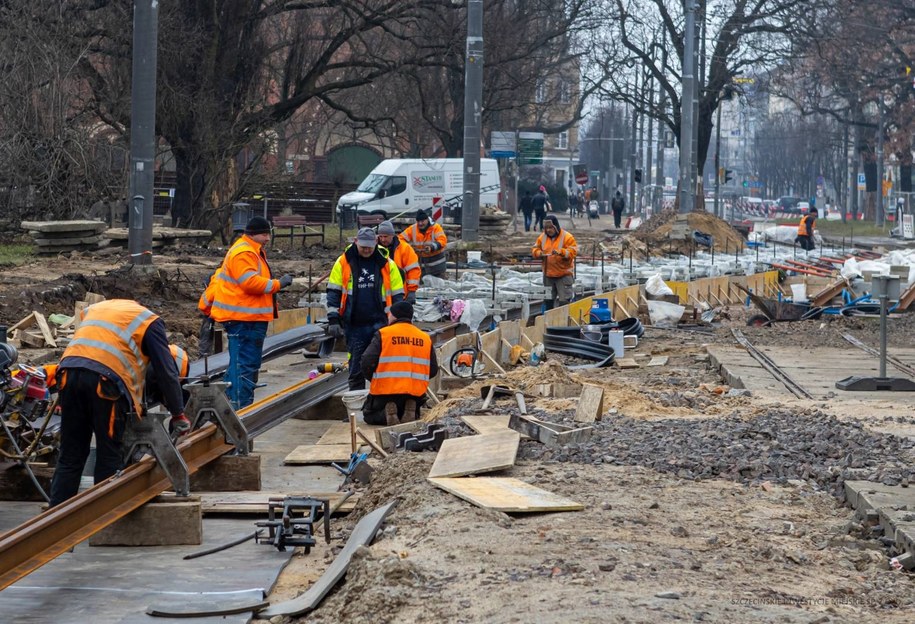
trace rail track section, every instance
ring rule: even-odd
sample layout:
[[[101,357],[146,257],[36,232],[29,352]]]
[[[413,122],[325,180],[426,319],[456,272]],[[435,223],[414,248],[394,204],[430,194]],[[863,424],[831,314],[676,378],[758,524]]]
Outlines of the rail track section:
[[[19,580],[172,487],[171,482],[154,458],[148,455],[111,478],[46,511],[15,528],[0,535],[0,590]],[[346,389],[348,371],[320,375],[314,379],[303,381],[265,398],[239,411],[238,415],[252,439],[310,406]],[[224,434],[211,422],[189,434],[178,446],[190,474],[235,448],[225,440]]]
[[[799,384],[777,365],[770,357],[753,345],[739,329],[732,328],[732,333],[739,344],[771,374],[779,381],[790,391],[799,398],[813,399],[814,398],[804,387]]]
[[[872,347],[862,342],[853,336],[847,334],[843,334],[843,338],[851,344],[865,352],[875,357],[880,358],[880,350]],[[886,354],[886,361],[890,363],[897,369],[914,378],[915,378],[915,368],[896,357]]]

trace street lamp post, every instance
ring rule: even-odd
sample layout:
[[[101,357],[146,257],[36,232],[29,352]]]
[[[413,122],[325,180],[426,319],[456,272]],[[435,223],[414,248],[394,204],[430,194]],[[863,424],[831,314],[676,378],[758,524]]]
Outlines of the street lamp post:
[[[482,0],[467,0],[468,12],[465,71],[463,167],[463,199],[461,224],[463,241],[477,241],[479,236],[480,148],[482,113],[482,88],[484,53],[483,46],[483,7]]]

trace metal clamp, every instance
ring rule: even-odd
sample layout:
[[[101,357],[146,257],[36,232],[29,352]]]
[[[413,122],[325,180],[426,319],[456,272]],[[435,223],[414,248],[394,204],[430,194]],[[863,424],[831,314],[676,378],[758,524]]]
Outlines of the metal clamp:
[[[285,551],[287,546],[303,546],[305,554],[309,553],[312,546],[316,544],[313,532],[313,526],[320,510],[322,515],[326,543],[330,543],[330,508],[329,501],[302,496],[291,496],[283,498],[271,498],[268,502],[268,520],[256,522],[256,526],[268,529],[269,535],[261,539],[259,534],[254,537],[260,543],[270,543],[280,551]]]
[[[214,420],[225,434],[227,442],[235,446],[238,455],[248,455],[250,447],[248,431],[237,415],[226,395],[227,383],[205,380],[204,383],[187,384],[183,387],[190,395],[186,405],[185,412],[191,420],[193,431],[208,420]]]
[[[150,452],[156,459],[159,465],[171,482],[177,495],[182,496],[189,496],[189,474],[187,466],[182,457],[172,442],[163,422],[167,414],[157,413],[148,413],[142,418],[135,412],[131,411],[127,414],[125,432],[123,438],[123,447],[126,451],[123,457],[125,465],[133,458],[135,452],[143,453]]]

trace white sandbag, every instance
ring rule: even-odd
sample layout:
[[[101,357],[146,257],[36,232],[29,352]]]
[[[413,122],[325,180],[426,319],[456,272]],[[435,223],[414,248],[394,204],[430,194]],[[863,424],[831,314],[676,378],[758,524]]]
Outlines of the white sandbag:
[[[672,290],[663,280],[660,274],[657,273],[648,278],[645,287],[647,292],[652,295],[657,296],[671,295],[674,294]]]

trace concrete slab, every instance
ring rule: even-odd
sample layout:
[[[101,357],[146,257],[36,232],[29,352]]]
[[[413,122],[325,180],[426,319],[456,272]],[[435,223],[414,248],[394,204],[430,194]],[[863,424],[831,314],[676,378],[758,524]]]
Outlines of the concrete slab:
[[[895,540],[898,547],[902,550],[915,553],[915,488],[898,486],[890,486],[879,483],[857,480],[845,481],[844,487],[846,499],[856,511],[859,517],[865,517],[869,512],[877,514],[885,536]]]

